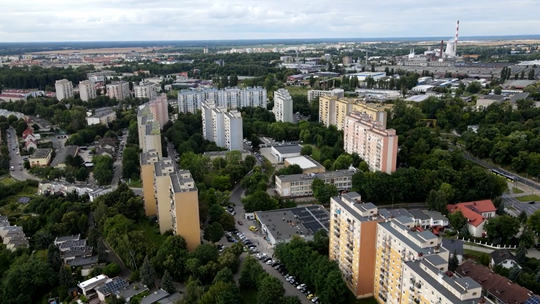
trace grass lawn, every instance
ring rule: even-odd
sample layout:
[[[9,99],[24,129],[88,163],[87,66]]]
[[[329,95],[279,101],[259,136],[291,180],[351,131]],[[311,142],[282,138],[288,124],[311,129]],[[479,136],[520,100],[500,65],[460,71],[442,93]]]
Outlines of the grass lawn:
[[[312,152],[311,156],[314,160],[319,161],[320,159],[320,151],[316,146],[312,145],[310,145],[312,148]]]
[[[539,196],[535,194],[530,194],[532,195],[527,195],[520,197],[516,197],[516,199],[522,202],[533,201],[540,201],[540,196]]]
[[[143,231],[143,234],[150,240],[155,244],[156,248],[159,248],[166,238],[166,236],[160,234],[159,228],[151,225],[146,219],[144,222],[139,223],[136,225],[136,229]]]
[[[257,292],[253,290],[246,289],[242,289],[241,287],[240,292],[244,304],[250,304],[257,303]]]
[[[35,256],[39,258],[46,259],[47,257],[48,250],[39,250],[35,252]]]
[[[487,253],[476,251],[468,249],[464,249],[464,254],[467,255],[474,256],[479,258],[484,255],[487,254]]]
[[[310,89],[306,87],[296,86],[288,86],[285,88],[289,91],[290,95],[306,95],[307,97],[307,91]]]
[[[14,179],[9,176],[7,177],[6,177],[0,180],[0,184],[1,183],[6,186],[8,186],[16,182]]]
[[[512,189],[512,193],[517,194],[523,193],[524,191],[516,187],[513,187]]]
[[[137,188],[142,188],[142,181],[140,180],[136,180],[132,179],[130,183],[128,183],[128,187]]]

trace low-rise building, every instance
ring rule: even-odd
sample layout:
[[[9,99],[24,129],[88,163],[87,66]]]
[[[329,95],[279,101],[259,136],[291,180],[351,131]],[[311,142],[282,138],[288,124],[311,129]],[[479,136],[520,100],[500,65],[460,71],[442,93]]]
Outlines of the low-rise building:
[[[89,300],[97,296],[94,289],[99,286],[106,283],[106,282],[109,278],[105,275],[102,274],[95,277],[89,279],[85,281],[78,283],[77,286],[79,290],[79,292],[86,296]]]
[[[102,124],[106,126],[110,123],[116,120],[116,112],[111,108],[102,108],[100,109],[96,109],[94,114],[90,113],[86,119],[88,125]]]
[[[502,266],[503,268],[510,269],[514,267],[518,267],[521,268],[514,255],[514,254],[507,249],[499,249],[492,251],[490,254],[491,258],[491,262],[490,264],[492,268],[493,268],[497,266]]]
[[[276,186],[275,190],[281,197],[294,197],[313,196],[312,183],[315,178],[321,179],[326,184],[332,184],[340,191],[352,189],[352,177],[356,172],[356,168],[351,168],[347,170],[342,170],[320,173],[297,174],[276,176]]]
[[[77,155],[78,151],[78,146],[74,146],[72,145],[70,146],[66,146],[62,148],[60,148],[56,154],[56,155],[51,164],[52,167],[60,169],[64,168],[67,166],[65,162],[67,157],[70,156],[74,157]]]
[[[463,241],[455,239],[451,239],[443,238],[441,243],[441,247],[446,249],[450,254],[450,258],[451,258],[455,255],[461,265],[462,261],[463,263],[463,256],[464,252],[463,247]]]
[[[129,284],[126,280],[120,277],[116,277],[112,279],[109,279],[103,284],[96,287],[95,286],[95,290],[97,294],[100,301],[105,302],[106,298],[117,291],[121,290],[127,287]]]
[[[25,235],[22,227],[16,226],[11,226],[6,216],[0,216],[0,222],[1,220],[0,229],[0,238],[2,239],[2,243],[5,245],[7,250],[14,251],[20,248],[28,248],[29,242]]]
[[[204,156],[209,158],[210,160],[210,161],[219,157],[226,159],[226,154],[230,152],[231,151],[212,151],[210,152],[204,152],[203,154]],[[241,151],[242,159],[243,160],[245,160],[247,156],[251,155],[251,153],[246,151]]]
[[[49,165],[51,161],[52,155],[53,150],[49,148],[40,148],[35,150],[33,154],[29,157],[29,162],[31,167],[36,166],[40,166],[44,167]]]
[[[267,211],[255,211],[255,219],[260,223],[262,232],[266,235],[271,245],[274,246],[280,242],[287,242],[295,236],[301,237],[307,241],[312,240],[314,235],[317,231],[322,229],[328,232],[330,217],[328,211],[322,206],[315,205],[313,206],[307,206],[292,208]]]
[[[288,145],[286,146],[272,146],[271,150],[271,154],[275,157],[278,162],[282,162],[287,158],[296,157],[301,156],[301,151],[302,147],[298,145]]]
[[[302,169],[304,174],[311,173],[322,173],[326,171],[325,167],[320,164],[308,156],[297,156],[299,157],[294,157],[285,159],[284,164],[285,168],[286,167],[293,165],[297,165]]]
[[[467,224],[470,234],[475,237],[480,237],[484,235],[484,226],[488,219],[496,216],[496,208],[491,200],[484,200],[480,201],[468,202],[459,203],[455,205],[448,205],[447,208],[450,214],[458,211],[462,212],[463,216],[467,219]]]
[[[65,242],[79,241],[80,239],[80,234],[75,234],[77,235],[73,235],[58,237],[56,237],[54,241],[54,245],[57,246],[58,246]]]
[[[476,106],[475,106],[477,110],[482,110],[486,108],[490,105],[494,103],[502,102],[506,97],[502,95],[482,95],[484,96],[479,96],[477,99]]]
[[[467,260],[456,269],[455,275],[459,277],[467,277],[472,279],[476,282],[481,285],[483,298],[492,303],[528,303],[526,304],[538,303],[538,297],[534,293],[527,289],[494,272],[485,266],[479,265],[474,260]]]

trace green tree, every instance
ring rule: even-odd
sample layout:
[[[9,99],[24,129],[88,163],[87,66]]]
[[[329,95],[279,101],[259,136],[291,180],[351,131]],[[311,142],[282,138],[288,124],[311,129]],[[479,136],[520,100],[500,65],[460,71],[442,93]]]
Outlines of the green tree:
[[[308,145],[306,145],[302,147],[301,151],[301,155],[304,155],[311,156],[312,152],[312,146]]]
[[[111,183],[113,176],[113,161],[111,157],[107,156],[102,156],[98,155],[93,157],[93,161],[94,165],[93,175],[99,185],[107,185]]]
[[[124,149],[122,157],[122,176],[127,179],[129,178],[136,179],[140,179],[140,167],[139,152],[137,147],[129,146]]]
[[[176,292],[176,288],[174,286],[172,277],[168,271],[166,269],[165,271],[162,278],[162,289],[171,294],[175,293]]]
[[[75,179],[78,181],[84,181],[88,178],[89,174],[87,169],[83,167],[80,167],[75,173]]]
[[[490,255],[483,253],[485,254],[481,254],[478,260],[479,263],[485,266],[487,266],[489,265],[491,260]]]
[[[511,281],[516,282],[517,282],[520,276],[522,271],[520,267],[516,265],[514,265],[514,267],[510,269],[509,275],[508,277]]]
[[[73,279],[71,270],[69,266],[62,266],[59,271],[59,275],[58,275],[60,287],[61,286],[68,288],[72,287],[74,285],[74,281]]]
[[[521,242],[520,242],[517,248],[516,253],[516,261],[520,264],[524,263],[526,260],[527,249],[525,245]]]
[[[259,147],[261,143],[261,141],[259,137],[255,134],[252,134],[251,138],[250,139],[252,144],[252,148],[255,150],[257,150]]]
[[[314,178],[316,179],[313,179],[312,185],[311,185],[314,197],[322,204],[326,204],[326,205],[330,203],[330,198],[338,195],[338,191],[336,187],[334,185],[330,184],[325,184],[324,181],[318,178]]]
[[[224,267],[217,273],[212,283],[213,284],[217,283],[218,282],[231,283],[235,283],[234,277],[233,273],[230,268],[226,267]]]
[[[226,212],[223,212],[220,217],[219,222],[219,223],[224,231],[230,231],[235,228],[235,220],[234,216]]]
[[[265,288],[261,288],[258,292],[257,297],[257,304],[273,304],[281,302],[284,296],[285,292],[283,285],[279,279],[273,276],[268,275],[262,280],[261,284]]]
[[[454,251],[452,255],[449,260],[449,264],[448,269],[453,272],[459,267],[459,261],[457,257],[457,253],[454,249]]]
[[[158,250],[154,259],[154,264],[158,272],[163,274],[166,269],[172,276],[176,280],[181,280],[185,278],[187,273],[186,274],[185,266],[188,255],[187,244],[184,238],[179,235],[174,235],[172,236],[168,236]]]
[[[239,283],[241,288],[251,289],[252,290],[256,290],[257,286],[258,278],[264,271],[262,267],[258,261],[251,256],[247,256],[244,261],[243,266],[240,273]]]
[[[243,198],[242,203],[246,212],[263,211],[272,210],[277,209],[279,205],[277,200],[269,195],[266,191],[256,191],[256,192]]]
[[[47,260],[52,269],[56,272],[60,271],[60,269],[62,266],[63,262],[58,247],[53,244],[50,244],[48,248],[47,255]]]
[[[336,160],[333,165],[334,170],[338,170],[345,169],[349,168],[353,163],[353,160],[351,156],[346,154],[341,154]]]
[[[214,188],[219,191],[223,191],[230,190],[232,186],[231,184],[231,180],[230,176],[226,175],[218,175],[213,178],[212,183],[213,188]]]
[[[519,222],[523,224],[527,221],[527,215],[525,211],[522,211],[518,216]]]
[[[109,277],[115,277],[119,275],[121,271],[121,266],[116,263],[113,262],[104,267],[102,272]]]
[[[446,183],[442,183],[439,190],[431,190],[427,198],[426,203],[429,209],[438,211],[446,214],[446,206],[453,201],[454,196],[455,192],[451,185]]]
[[[463,227],[467,224],[467,220],[463,215],[463,213],[459,210],[448,215],[448,217],[450,224],[452,228],[457,231],[461,231]]]
[[[146,256],[140,269],[140,274],[141,282],[146,286],[149,288],[153,288],[155,281],[155,275],[154,270],[152,266],[149,261],[148,256]]]
[[[492,240],[500,240],[500,243],[503,244],[510,238],[516,235],[520,228],[520,224],[518,219],[507,215],[502,215],[491,219],[485,224],[484,228],[487,233],[488,237]]]
[[[216,222],[215,222],[205,227],[204,231],[203,238],[208,241],[214,243],[218,242],[224,235],[224,231],[223,228],[220,223]]]

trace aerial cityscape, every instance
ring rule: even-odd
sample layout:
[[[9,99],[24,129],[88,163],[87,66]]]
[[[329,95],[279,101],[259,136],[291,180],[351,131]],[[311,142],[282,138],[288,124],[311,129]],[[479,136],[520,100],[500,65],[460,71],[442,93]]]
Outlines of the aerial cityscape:
[[[12,1],[0,11],[0,194],[0,304],[59,303],[154,304],[385,304],[540,304],[540,40],[539,3],[490,1],[419,4],[401,0],[366,4],[339,0],[330,4],[314,1],[252,3],[242,0],[227,2],[117,1],[87,0],[75,6],[67,1]]]

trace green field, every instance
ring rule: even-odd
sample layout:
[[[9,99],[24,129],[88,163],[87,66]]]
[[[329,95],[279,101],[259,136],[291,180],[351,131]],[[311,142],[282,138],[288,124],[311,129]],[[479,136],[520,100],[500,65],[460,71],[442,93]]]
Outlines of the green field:
[[[6,186],[8,186],[16,182],[13,178],[9,177],[6,177],[2,179],[1,178],[0,183],[1,183]]]
[[[296,86],[287,86],[286,88],[292,96],[293,95],[303,95],[307,96],[307,91],[310,89],[306,87]]]
[[[530,194],[532,195],[527,195],[520,197],[516,197],[516,199],[522,202],[535,201],[540,201],[540,196],[539,196],[535,194]]]
[[[524,191],[516,187],[513,187],[512,189],[512,193],[517,194],[523,193]]]
[[[156,248],[159,248],[166,238],[166,236],[160,234],[159,228],[151,225],[148,221],[143,221],[145,222],[141,222],[136,225],[136,229],[143,231],[144,236],[150,240],[155,244]]]

